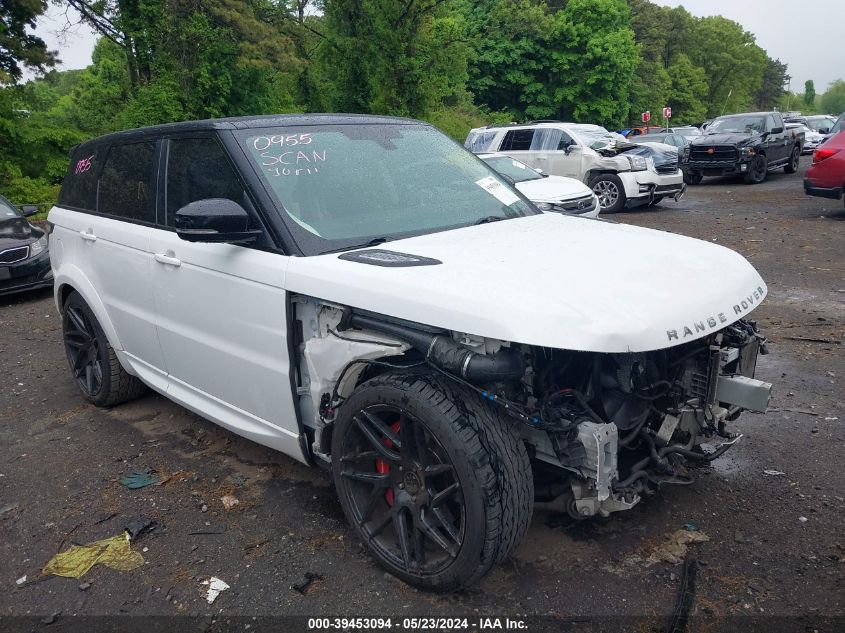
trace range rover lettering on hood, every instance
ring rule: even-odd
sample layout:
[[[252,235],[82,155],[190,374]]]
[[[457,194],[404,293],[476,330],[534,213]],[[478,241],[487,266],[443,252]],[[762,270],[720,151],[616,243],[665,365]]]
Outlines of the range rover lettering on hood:
[[[685,339],[688,337],[698,338],[701,334],[711,330],[718,330],[734,320],[727,317],[724,312],[719,312],[718,314],[709,316],[702,320],[693,322],[678,329],[667,330],[667,336],[670,341],[674,340]],[[759,286],[751,293],[738,303],[733,305],[733,311],[734,315],[741,316],[746,313],[763,299],[766,293],[762,286]]]

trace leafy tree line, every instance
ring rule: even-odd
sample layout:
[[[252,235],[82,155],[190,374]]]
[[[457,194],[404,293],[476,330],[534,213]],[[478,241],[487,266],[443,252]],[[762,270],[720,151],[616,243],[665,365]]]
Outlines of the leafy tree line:
[[[73,7],[100,36],[89,68],[77,71],[49,71],[56,58],[28,29],[47,8],[47,0],[4,0],[0,6],[0,190],[16,201],[51,202],[63,175],[70,146],[107,131],[171,121],[272,112],[333,111],[384,113],[427,119],[460,141],[473,124],[547,118],[593,122],[616,128],[638,122],[640,112],[672,105],[676,122],[697,122],[724,111],[773,107],[784,94],[787,66],[769,56],[739,24],[720,17],[695,18],[682,8],[664,8],[643,0],[52,0],[55,5]],[[23,67],[46,72],[39,79],[19,85]]]

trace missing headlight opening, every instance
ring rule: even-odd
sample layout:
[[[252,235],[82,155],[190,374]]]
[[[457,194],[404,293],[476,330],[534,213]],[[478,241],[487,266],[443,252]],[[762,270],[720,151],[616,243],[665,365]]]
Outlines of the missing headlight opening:
[[[338,412],[359,385],[384,373],[403,371],[430,376],[475,394],[495,414],[517,429],[531,459],[536,502],[582,518],[625,510],[666,485],[687,485],[693,482],[686,465],[715,460],[741,439],[728,428],[743,410],[765,411],[772,384],[753,379],[758,355],[768,352],[754,321],[742,319],[724,325],[728,318],[718,313],[703,322],[714,329],[704,334],[691,323],[694,340],[679,343],[670,333],[673,347],[637,353],[592,353],[518,344],[434,328],[300,296],[293,299],[299,334],[297,353],[299,406],[312,443],[312,452],[325,466],[338,457],[331,455],[331,435]]]

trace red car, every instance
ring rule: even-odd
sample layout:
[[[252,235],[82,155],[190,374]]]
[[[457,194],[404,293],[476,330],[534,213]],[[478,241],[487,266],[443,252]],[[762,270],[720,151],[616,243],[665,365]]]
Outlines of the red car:
[[[842,198],[845,185],[845,130],[833,137],[815,150],[812,164],[804,181],[804,188],[807,195],[838,199]]]

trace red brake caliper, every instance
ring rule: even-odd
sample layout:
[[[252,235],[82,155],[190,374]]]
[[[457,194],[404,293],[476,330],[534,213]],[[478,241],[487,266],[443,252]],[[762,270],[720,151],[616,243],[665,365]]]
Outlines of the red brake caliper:
[[[380,458],[376,460],[376,471],[381,474],[389,473],[390,467],[387,461]],[[388,488],[385,494],[386,501],[389,506],[392,506],[394,502],[394,493],[392,488]],[[390,426],[393,432],[398,434],[400,429],[400,424],[398,420]],[[393,448],[393,443],[389,438],[384,438],[383,443],[388,448]]]

